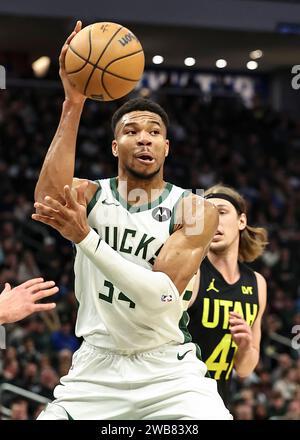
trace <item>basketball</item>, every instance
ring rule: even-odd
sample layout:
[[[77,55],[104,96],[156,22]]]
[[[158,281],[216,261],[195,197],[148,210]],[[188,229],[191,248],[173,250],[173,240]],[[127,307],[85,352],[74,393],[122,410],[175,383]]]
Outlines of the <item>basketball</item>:
[[[144,67],[144,53],[141,44],[135,35],[131,31],[119,24],[108,22],[100,22],[89,25],[76,34],[72,40],[66,54],[65,61],[65,68],[71,82],[79,92],[92,99],[103,101],[110,101],[123,97],[133,89],[140,79],[143,73]]]

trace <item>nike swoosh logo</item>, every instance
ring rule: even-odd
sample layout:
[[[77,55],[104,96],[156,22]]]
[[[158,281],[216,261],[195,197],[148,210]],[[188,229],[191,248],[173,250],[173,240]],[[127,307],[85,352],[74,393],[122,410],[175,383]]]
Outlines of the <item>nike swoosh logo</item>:
[[[178,360],[182,360],[187,354],[188,353],[193,351],[194,350],[190,350],[186,351],[183,355],[180,355],[178,352],[177,354],[177,358]]]
[[[104,201],[103,199],[102,204],[109,205],[107,206],[113,205],[118,206],[118,204],[114,202],[110,203],[105,200]]]

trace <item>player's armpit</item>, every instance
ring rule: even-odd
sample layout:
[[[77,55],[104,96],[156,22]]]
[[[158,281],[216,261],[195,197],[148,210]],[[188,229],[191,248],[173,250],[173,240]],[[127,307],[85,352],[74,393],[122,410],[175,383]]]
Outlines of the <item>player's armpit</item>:
[[[215,206],[211,203],[196,195],[192,195],[183,199],[181,205],[179,205],[177,217],[181,222],[182,226],[171,235],[162,248],[154,264],[153,271],[163,272],[168,275],[178,290],[181,295],[192,277],[197,271],[208,250],[211,241],[214,235],[218,225],[218,212]]]

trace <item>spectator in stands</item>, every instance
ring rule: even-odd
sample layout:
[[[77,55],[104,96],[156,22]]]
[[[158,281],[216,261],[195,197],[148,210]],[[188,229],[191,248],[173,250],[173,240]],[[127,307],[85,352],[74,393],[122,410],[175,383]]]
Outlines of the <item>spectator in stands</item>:
[[[79,348],[79,341],[74,335],[70,321],[69,317],[64,317],[62,321],[61,328],[52,334],[52,341],[53,347],[55,351],[60,351],[66,349],[68,349],[74,352]]]
[[[270,398],[269,405],[269,417],[272,418],[283,416],[286,412],[287,408],[286,401],[282,395],[283,394],[279,391],[273,391]]]
[[[240,402],[236,403],[233,407],[233,412],[234,420],[252,420],[253,418],[253,407],[248,403],[242,400]]]
[[[10,419],[13,420],[27,420],[29,419],[28,414],[28,402],[23,399],[19,399],[14,401],[11,405],[10,410],[11,408],[11,414]]]

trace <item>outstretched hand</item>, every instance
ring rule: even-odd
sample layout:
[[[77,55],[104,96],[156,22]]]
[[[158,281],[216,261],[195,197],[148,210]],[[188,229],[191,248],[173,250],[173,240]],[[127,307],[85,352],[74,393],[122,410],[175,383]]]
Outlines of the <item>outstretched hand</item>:
[[[34,207],[38,210],[39,214],[32,214],[32,219],[41,222],[50,226],[57,230],[65,238],[75,243],[79,243],[88,235],[90,228],[87,221],[85,192],[88,186],[88,182],[84,181],[76,190],[77,194],[77,201],[72,194],[70,187],[67,184],[64,188],[64,205],[58,201],[49,196],[46,196],[43,203],[35,202]]]
[[[75,36],[82,28],[82,21],[77,21],[73,31],[68,37],[65,42],[61,50],[59,58],[59,65],[60,67],[59,72],[64,88],[66,101],[67,100],[74,103],[82,103],[86,100],[86,96],[77,91],[75,87],[72,84],[66,72],[65,67],[65,60],[66,54],[72,40]]]
[[[48,297],[57,293],[59,289],[55,285],[54,281],[50,281],[44,282],[43,278],[37,278],[35,279],[31,279],[12,289],[9,283],[5,283],[5,288],[0,295],[0,324],[5,323],[12,323],[23,319],[35,312],[46,311],[52,310],[57,305],[54,303],[40,304],[35,302],[47,297]]]

